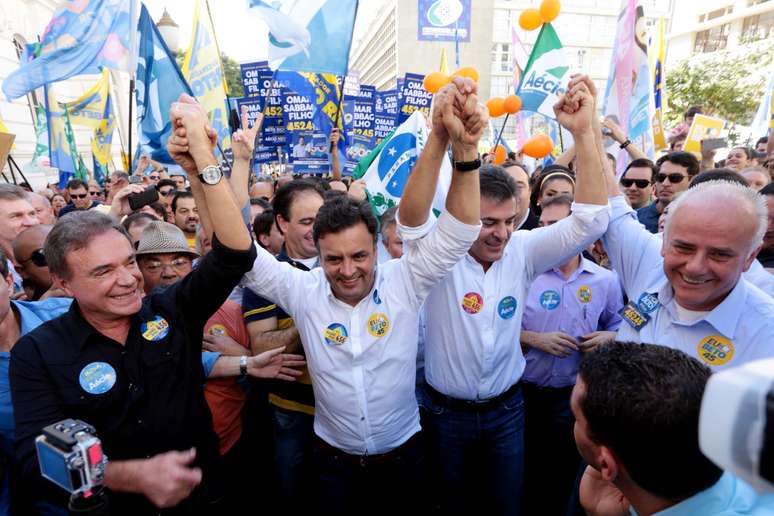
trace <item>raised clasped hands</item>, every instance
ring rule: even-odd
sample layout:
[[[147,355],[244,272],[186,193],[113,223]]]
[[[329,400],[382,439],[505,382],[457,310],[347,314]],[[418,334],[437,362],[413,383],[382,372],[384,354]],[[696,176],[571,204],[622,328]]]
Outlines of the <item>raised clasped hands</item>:
[[[439,131],[440,135],[447,138],[452,143],[452,148],[477,152],[478,143],[488,122],[488,112],[485,106],[479,103],[477,93],[477,84],[469,78],[459,77],[454,77],[451,82],[442,88],[434,97],[432,118],[434,131]]]
[[[567,90],[553,107],[557,119],[560,124],[574,135],[579,135],[592,130],[595,116],[595,89],[591,80],[586,75],[574,75],[568,85]]]
[[[204,165],[215,162],[213,150],[217,142],[217,134],[210,126],[207,114],[194,98],[186,94],[182,94],[179,98],[170,108],[170,120],[173,127],[173,131],[168,140],[167,149],[171,157],[188,173],[189,177],[195,176]]]

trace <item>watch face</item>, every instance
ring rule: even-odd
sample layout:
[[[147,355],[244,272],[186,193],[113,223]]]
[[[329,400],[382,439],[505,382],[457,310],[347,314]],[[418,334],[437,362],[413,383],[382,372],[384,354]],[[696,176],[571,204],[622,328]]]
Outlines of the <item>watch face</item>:
[[[205,183],[213,185],[218,183],[222,176],[222,173],[219,167],[213,166],[208,166],[201,172],[202,179]]]

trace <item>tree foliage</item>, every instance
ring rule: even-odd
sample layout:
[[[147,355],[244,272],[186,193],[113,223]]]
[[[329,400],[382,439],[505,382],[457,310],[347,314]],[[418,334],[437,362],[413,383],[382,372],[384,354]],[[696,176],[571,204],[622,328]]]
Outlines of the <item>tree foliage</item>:
[[[682,121],[683,114],[690,106],[701,106],[704,114],[721,118],[728,122],[729,138],[733,140],[737,133],[737,125],[750,125],[764,92],[769,77],[765,73],[772,61],[773,42],[765,42],[761,45],[733,50],[717,52],[706,56],[696,56],[680,61],[666,72],[667,109],[665,118],[668,127]]]
[[[234,60],[224,53],[221,53],[221,60],[225,76],[229,97],[240,97],[244,95],[244,91],[241,76],[241,72],[239,64]],[[175,55],[176,61],[181,70],[183,65],[185,52],[180,49]]]

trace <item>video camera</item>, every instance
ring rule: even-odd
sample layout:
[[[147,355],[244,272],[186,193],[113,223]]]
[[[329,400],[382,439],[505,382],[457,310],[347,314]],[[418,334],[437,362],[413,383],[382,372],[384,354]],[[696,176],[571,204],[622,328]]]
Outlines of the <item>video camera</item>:
[[[702,452],[720,467],[745,481],[761,493],[774,491],[774,358],[751,362],[741,366],[713,374],[707,384],[701,406],[699,430],[699,441]]]
[[[40,469],[42,476],[71,493],[69,508],[71,512],[97,514],[106,509],[107,502],[102,487],[107,460],[102,450],[101,442],[96,436],[95,428],[79,420],[66,419],[43,428],[42,433],[35,441]]]

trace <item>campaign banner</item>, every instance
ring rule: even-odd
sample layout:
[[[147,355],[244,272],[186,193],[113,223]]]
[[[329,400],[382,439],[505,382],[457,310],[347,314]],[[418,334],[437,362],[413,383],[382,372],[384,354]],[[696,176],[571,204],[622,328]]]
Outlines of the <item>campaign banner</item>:
[[[259,62],[240,63],[240,71],[245,97],[265,97],[265,88],[270,87],[272,72],[268,67],[268,61],[257,61]],[[269,84],[267,87],[264,82],[268,80]]]
[[[285,124],[283,114],[283,92],[282,85],[274,79],[268,89],[265,97],[264,97],[266,105],[263,109],[264,118],[263,125],[261,129],[262,135],[262,141],[265,146],[285,146],[287,142]]]
[[[471,17],[471,0],[418,0],[418,28],[417,39],[421,41],[455,41],[466,42],[470,41]]]
[[[328,136],[319,129],[315,127],[314,120],[316,108],[314,100],[287,89],[283,89],[282,102],[282,109],[287,141],[286,146],[294,173],[301,173],[322,174],[331,171],[328,156]]]
[[[241,117],[242,106],[246,106],[249,127],[251,127],[258,121],[258,117],[262,112],[263,97],[242,97],[234,99],[237,111]],[[277,145],[266,145],[263,141],[262,144],[256,147],[254,153],[254,163],[259,164],[273,162],[277,161]]]
[[[376,92],[374,100],[374,143],[377,147],[397,126],[397,114],[398,110],[397,93],[395,90],[380,92]]]
[[[417,110],[421,111],[426,118],[430,116],[430,109],[432,98],[432,94],[426,91],[423,86],[424,75],[407,73],[403,82],[401,92],[400,107],[398,117],[398,126],[404,122]]]
[[[367,153],[374,148],[374,109],[375,87],[367,85],[361,85],[359,94],[355,101],[354,109],[353,130],[353,146],[361,145],[367,149]]]
[[[359,147],[359,151],[355,152],[354,141],[354,129],[355,107],[357,100],[357,95],[346,95],[343,97],[342,110],[342,114],[344,126],[344,131],[346,143],[346,150],[343,171],[343,175],[350,175],[361,158],[365,156],[363,146]]]

